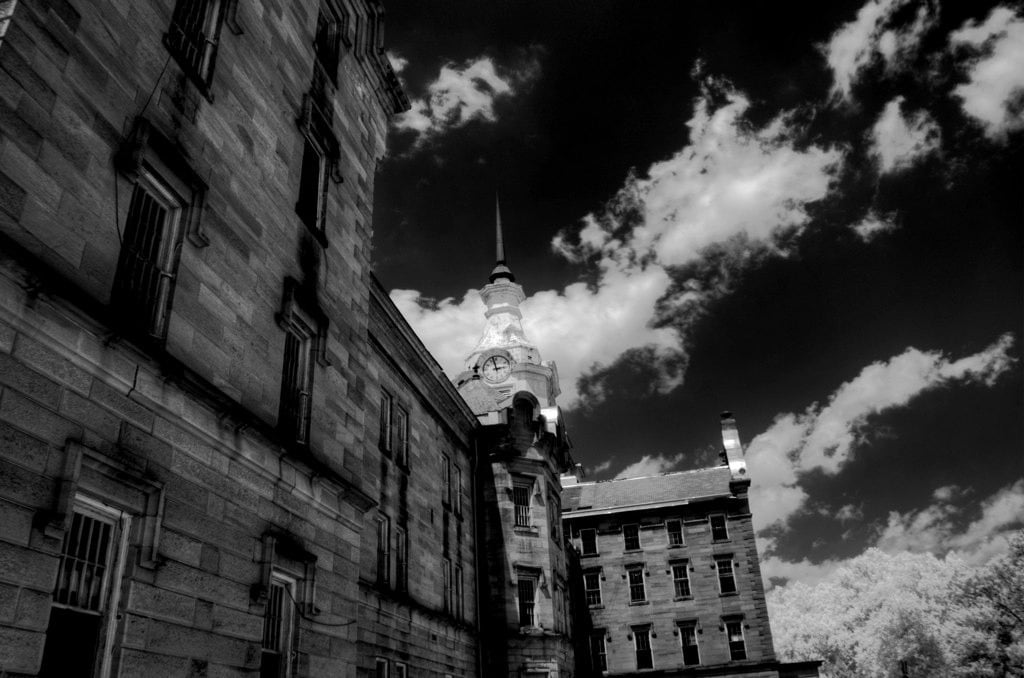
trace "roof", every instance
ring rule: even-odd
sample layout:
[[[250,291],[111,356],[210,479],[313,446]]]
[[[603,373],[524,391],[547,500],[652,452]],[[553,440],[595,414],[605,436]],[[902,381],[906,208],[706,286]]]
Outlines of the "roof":
[[[570,514],[598,512],[603,513],[615,512],[629,509],[686,503],[698,500],[731,495],[730,484],[731,475],[728,465],[643,477],[612,480],[572,485],[562,489],[562,507],[564,513]]]

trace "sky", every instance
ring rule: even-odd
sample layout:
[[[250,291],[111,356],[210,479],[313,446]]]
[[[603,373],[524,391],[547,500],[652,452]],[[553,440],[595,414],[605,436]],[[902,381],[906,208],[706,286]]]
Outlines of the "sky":
[[[720,411],[735,412],[751,473],[751,505],[767,581],[815,581],[868,548],[951,554],[979,565],[1004,551],[1010,531],[1024,527],[1024,228],[1024,9],[1014,4],[897,0],[797,3],[564,0],[386,1],[385,46],[413,107],[393,120],[387,151],[375,178],[373,267],[393,299],[450,376],[458,374],[484,326],[479,290],[494,264],[494,195],[499,194],[509,264],[525,290],[524,328],[545,358],[557,361],[574,456],[592,480],[649,475],[718,463]]]

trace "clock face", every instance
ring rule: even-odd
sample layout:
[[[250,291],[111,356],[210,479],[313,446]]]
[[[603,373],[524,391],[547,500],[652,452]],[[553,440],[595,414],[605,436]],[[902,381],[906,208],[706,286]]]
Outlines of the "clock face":
[[[503,380],[509,375],[511,367],[510,361],[503,356],[495,355],[487,359],[482,366],[482,372],[484,379],[490,382],[498,382]]]

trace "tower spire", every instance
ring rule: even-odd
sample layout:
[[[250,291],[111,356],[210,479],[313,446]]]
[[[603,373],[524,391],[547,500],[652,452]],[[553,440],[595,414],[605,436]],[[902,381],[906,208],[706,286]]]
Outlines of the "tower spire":
[[[495,195],[496,211],[496,264],[489,277],[489,282],[493,283],[500,279],[505,279],[510,282],[515,282],[515,277],[506,263],[506,258],[504,249],[502,224],[501,219],[500,206],[497,191]]]

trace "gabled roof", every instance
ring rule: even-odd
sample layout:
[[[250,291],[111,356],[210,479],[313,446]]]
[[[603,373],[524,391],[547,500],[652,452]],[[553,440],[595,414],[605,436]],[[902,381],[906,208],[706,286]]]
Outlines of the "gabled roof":
[[[562,490],[562,506],[566,519],[581,513],[607,513],[660,506],[666,506],[731,495],[730,484],[731,474],[728,466],[714,467],[645,477],[583,483],[566,487]]]

